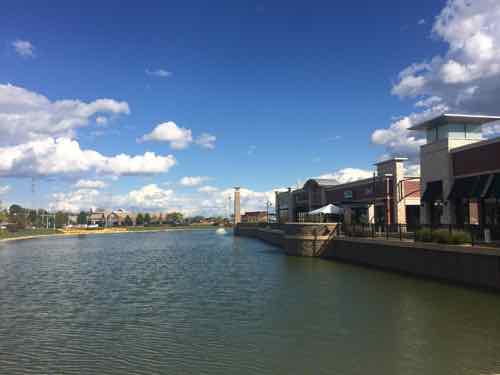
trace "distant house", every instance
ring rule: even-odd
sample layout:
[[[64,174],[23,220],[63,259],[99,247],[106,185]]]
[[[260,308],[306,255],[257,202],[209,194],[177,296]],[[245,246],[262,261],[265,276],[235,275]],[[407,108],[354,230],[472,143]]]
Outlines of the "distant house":
[[[87,225],[92,226],[106,227],[106,216],[105,212],[91,212],[88,216],[87,221]]]
[[[127,216],[131,219],[133,224],[135,224],[135,221],[136,215],[133,214],[122,209],[118,209],[107,214],[106,219],[107,226],[119,226],[126,225],[125,222]]]
[[[246,212],[243,216],[242,214],[241,221],[244,223],[260,223],[267,222],[268,218],[268,213],[265,211],[254,211],[252,212]]]

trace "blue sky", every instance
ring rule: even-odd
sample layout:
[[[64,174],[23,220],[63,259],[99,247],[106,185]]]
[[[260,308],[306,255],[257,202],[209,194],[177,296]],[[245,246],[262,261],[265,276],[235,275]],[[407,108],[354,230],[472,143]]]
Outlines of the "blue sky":
[[[373,141],[374,130],[390,128],[394,119],[414,112],[416,98],[407,99],[390,91],[402,81],[399,73],[411,64],[448,52],[450,40],[431,32],[435,19],[446,5],[445,1],[432,0],[405,2],[395,1],[374,2],[316,1],[311,2],[289,1],[256,2],[252,1],[227,1],[141,2],[129,7],[118,1],[76,3],[52,0],[50,7],[38,1],[4,1],[0,15],[0,84],[9,84],[44,96],[51,102],[72,99],[87,103],[103,98],[126,103],[130,109],[108,114],[105,127],[95,123],[96,114],[65,136],[77,141],[81,149],[94,150],[106,156],[124,153],[131,156],[152,152],[156,155],[173,155],[177,163],[164,173],[131,173],[127,176],[101,172],[37,174],[37,206],[53,203],[55,193],[68,193],[79,179],[106,181],[107,194],[123,196],[153,184],[176,195],[196,206],[194,186],[182,186],[178,181],[187,176],[210,177],[204,183],[222,190],[239,184],[254,192],[268,192],[273,188],[289,186],[297,181],[346,168],[370,169],[373,162],[389,152],[387,143]],[[193,141],[183,149],[172,149],[170,142],[137,142],[158,125],[169,121],[191,131]],[[17,201],[30,205],[30,179],[9,171],[0,176],[0,186],[11,186],[2,199],[9,202]],[[204,132],[216,137],[213,150],[198,146],[195,141]],[[33,139],[6,139],[3,146],[23,144]],[[14,45],[16,41],[30,42],[24,55]],[[167,210],[183,206],[177,203],[158,207]],[[425,92],[422,97],[431,97],[433,93]],[[166,71],[163,77],[153,72]]]

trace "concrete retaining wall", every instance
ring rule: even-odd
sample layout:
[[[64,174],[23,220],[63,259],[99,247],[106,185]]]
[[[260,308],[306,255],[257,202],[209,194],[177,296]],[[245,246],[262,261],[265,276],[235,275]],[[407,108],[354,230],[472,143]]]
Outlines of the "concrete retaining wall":
[[[498,250],[478,248],[416,243],[409,243],[393,241],[382,241],[351,238],[347,239],[335,239],[330,242],[323,256],[325,258],[333,259],[398,271],[414,275],[427,277],[480,287],[500,290],[500,255]]]
[[[433,244],[357,238],[331,238],[335,225],[326,228],[324,224],[287,224],[273,229],[255,226],[238,226],[235,230],[235,235],[257,238],[282,248],[287,255],[304,256],[315,256],[382,268],[424,277],[428,277],[478,287],[500,290],[500,249]]]

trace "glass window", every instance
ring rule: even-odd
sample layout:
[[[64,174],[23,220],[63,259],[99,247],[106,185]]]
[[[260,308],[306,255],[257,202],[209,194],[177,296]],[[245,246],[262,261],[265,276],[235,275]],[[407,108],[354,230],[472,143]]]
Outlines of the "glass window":
[[[465,129],[466,133],[466,138],[469,139],[481,139],[482,137],[481,127],[480,126],[470,125],[466,125]]]
[[[448,138],[453,139],[466,139],[466,133],[465,128],[466,128],[464,124],[449,124],[448,127]]]

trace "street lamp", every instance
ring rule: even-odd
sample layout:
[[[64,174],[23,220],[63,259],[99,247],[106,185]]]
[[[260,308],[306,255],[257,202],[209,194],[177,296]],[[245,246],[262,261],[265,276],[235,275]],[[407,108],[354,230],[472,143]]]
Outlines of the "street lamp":
[[[267,223],[269,223],[269,210],[271,206],[272,208],[272,203],[268,200],[266,203],[266,209],[267,219]]]

